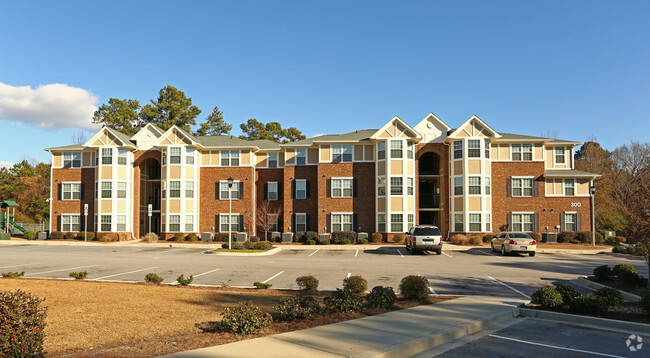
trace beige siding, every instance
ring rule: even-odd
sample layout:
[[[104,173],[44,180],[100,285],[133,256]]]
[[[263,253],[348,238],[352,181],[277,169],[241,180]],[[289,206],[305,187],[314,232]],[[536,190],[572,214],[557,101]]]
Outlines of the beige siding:
[[[407,175],[412,176],[414,175],[414,162],[407,162]]]
[[[244,166],[249,165],[251,164],[250,155],[250,151],[246,150],[242,150],[241,153],[241,160],[240,165]]]
[[[172,180],[177,179],[181,179],[181,167],[177,165],[173,165],[175,166],[169,166],[169,179]]]
[[[261,167],[263,168],[268,167],[268,154],[266,153],[260,153],[256,155],[257,162],[256,165],[257,167]]]
[[[543,145],[541,144],[534,144],[533,151],[533,156],[534,160],[542,160],[543,158]]]
[[[380,133],[379,137],[382,138],[391,138],[394,136],[390,134],[388,130],[383,131],[385,132]]]
[[[128,212],[127,205],[128,201],[126,200],[117,200],[116,205],[116,209],[118,214],[127,214]]]
[[[108,166],[102,166],[101,169],[101,179],[104,180],[111,180],[112,178],[112,167]]]
[[[169,212],[172,213],[180,213],[181,209],[180,211],[181,204],[180,206],[180,200],[176,199],[170,199],[169,201],[168,199],[169,208]]]
[[[490,155],[492,160],[498,160],[499,158],[499,145],[492,145],[491,147],[491,151]]]
[[[92,154],[94,153],[89,152],[85,152],[83,153],[82,154],[82,166],[88,167],[89,166],[93,166],[94,164],[92,160]]]
[[[508,144],[500,144],[499,147],[499,160],[510,160],[510,145]]]
[[[213,166],[220,165],[219,158],[220,158],[219,153],[219,151],[211,151],[210,158],[212,167]]]
[[[185,169],[185,179],[192,180],[194,180],[195,179],[194,174],[194,168],[191,166],[186,166]]]
[[[204,152],[200,152],[201,164],[201,165],[205,166],[210,165],[210,151],[206,151]]]
[[[555,183],[554,185],[555,191],[554,189],[555,195],[562,195],[563,193],[563,181],[561,180],[555,179]]]
[[[386,173],[386,169],[385,164],[386,163],[382,162],[378,164],[377,165],[377,173],[379,176],[387,174]]]
[[[469,197],[468,200],[468,209],[471,213],[472,212],[482,211],[481,204],[481,197]]]
[[[355,145],[354,148],[354,160],[357,161],[361,161],[365,159],[363,157],[364,153],[364,146],[362,145]]]
[[[62,160],[63,154],[61,153],[53,153],[52,156],[52,166],[55,167],[62,167]]]
[[[485,171],[484,173],[488,175],[491,174],[491,161],[487,160],[486,160],[484,164],[485,164]]]
[[[185,213],[192,214],[194,213],[194,201],[192,200],[185,200]],[[184,218],[183,219],[184,221]]]
[[[127,177],[127,168],[123,166],[118,166],[117,171],[117,180],[123,181],[131,179]]]
[[[112,201],[110,200],[100,200],[100,205],[101,211],[103,214],[112,213]]]
[[[410,197],[408,198],[407,199],[407,210],[412,212],[415,211],[415,205],[414,198]]]
[[[320,148],[320,161],[329,161],[331,160],[330,153],[330,146],[328,145],[321,145]]]
[[[318,149],[316,148],[309,148],[307,151],[307,162],[313,164],[318,163],[318,155],[319,157]]]
[[[402,175],[403,173],[402,161],[396,160],[391,160],[390,163],[390,171],[391,175]]]
[[[546,151],[546,158],[545,162],[546,164],[546,168],[553,168],[553,164],[554,160],[553,155],[553,148],[551,147],[547,147],[545,151]]]
[[[374,160],[374,147],[371,145],[366,145],[365,148],[365,160]]]
[[[463,162],[459,160],[460,161],[454,161],[453,166],[454,174],[456,175],[463,174]]]
[[[456,211],[460,211],[464,210],[464,205],[463,198],[461,197],[455,197],[454,200],[454,210]]]
[[[380,212],[385,212],[386,210],[386,199],[384,198],[379,198],[377,202],[378,207],[377,211]]]
[[[285,159],[284,152],[279,152],[278,154],[278,158],[279,164],[278,162],[279,167],[283,167],[285,163]]]
[[[394,212],[398,212],[403,211],[403,201],[401,197],[391,197],[391,211]]]
[[[294,164],[295,162],[295,158],[294,160],[295,154],[295,153],[293,149],[287,149],[285,152],[285,163],[288,164]]]
[[[589,180],[579,179],[577,180],[576,181],[576,194],[579,195],[589,195]]]
[[[554,188],[554,184],[552,180],[547,180],[545,186],[545,194],[548,195],[554,195],[555,193]]]
[[[485,210],[489,212],[490,210],[491,212],[491,200],[487,200],[486,198],[485,203]]]
[[[468,160],[468,174],[472,175],[481,174],[481,160]]]

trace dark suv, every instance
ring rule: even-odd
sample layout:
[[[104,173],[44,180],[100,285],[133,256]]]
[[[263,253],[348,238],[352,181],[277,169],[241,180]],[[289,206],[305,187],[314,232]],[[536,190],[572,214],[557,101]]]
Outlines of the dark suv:
[[[428,250],[435,251],[437,255],[441,255],[442,251],[443,239],[439,228],[435,226],[420,225],[412,228],[406,234],[406,248],[411,254],[415,254],[419,251]]]

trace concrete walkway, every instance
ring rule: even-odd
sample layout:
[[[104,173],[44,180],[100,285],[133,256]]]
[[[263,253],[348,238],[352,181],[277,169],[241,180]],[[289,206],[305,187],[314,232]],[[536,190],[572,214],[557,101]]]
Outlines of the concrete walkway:
[[[504,321],[511,320],[520,314],[517,306],[525,301],[487,296],[467,296],[437,304],[425,305],[374,316],[307,329],[217,346],[178,353],[166,356],[170,358],[233,357],[284,357],[288,358],[319,357],[401,357],[413,355],[477,332]]]

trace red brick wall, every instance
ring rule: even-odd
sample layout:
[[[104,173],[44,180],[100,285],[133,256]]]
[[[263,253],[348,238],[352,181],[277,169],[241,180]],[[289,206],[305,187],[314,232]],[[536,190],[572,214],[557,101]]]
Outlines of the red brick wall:
[[[443,235],[447,236],[450,227],[449,223],[450,217],[449,213],[450,209],[449,176],[449,149],[448,145],[441,143],[416,144],[415,166],[416,174],[416,199],[416,224],[419,223],[419,202],[417,193],[419,193],[419,161],[422,155],[431,152],[436,153],[440,158],[440,209],[441,207],[440,218],[441,225],[440,229]]]
[[[158,161],[159,165],[161,162],[161,152],[157,150],[148,150],[146,151],[136,151],[134,154],[134,160],[133,167],[134,165],[133,186],[133,228],[134,236],[137,238],[146,233],[140,233],[140,184],[141,165],[148,159],[152,158]]]
[[[94,204],[95,168],[78,168],[58,169],[54,168],[52,172],[52,186],[51,190],[52,204],[52,208],[50,228],[51,231],[61,231],[61,223],[60,214],[73,214],[78,213],[81,217],[81,226],[83,227],[84,220],[83,213],[84,204],[89,204],[88,221],[88,231],[94,231]],[[79,182],[83,183],[83,200],[61,200],[63,195],[59,193],[62,182]]]
[[[284,195],[284,190],[283,186],[284,180],[284,173],[282,168],[278,168],[274,169],[256,169],[255,172],[256,178],[255,182],[256,186],[256,200],[258,211],[260,206],[264,201],[264,184],[270,182],[278,182],[278,190],[282,190],[281,194]],[[272,208],[281,208],[284,212],[284,201],[282,196],[279,196],[277,201],[269,201]],[[256,233],[258,237],[262,238],[264,234],[263,228],[258,225],[256,220]],[[261,215],[257,211],[256,216]]]
[[[318,231],[319,227],[318,222],[318,212],[319,202],[318,187],[319,183],[318,170],[318,166],[313,165],[307,166],[285,166],[283,176],[283,227],[284,231],[288,231],[290,226],[292,231],[294,230],[292,222],[292,215],[295,213],[302,213],[309,214],[309,222],[308,226],[310,231]],[[292,180],[304,179],[309,182],[310,192],[307,199],[292,199]]]

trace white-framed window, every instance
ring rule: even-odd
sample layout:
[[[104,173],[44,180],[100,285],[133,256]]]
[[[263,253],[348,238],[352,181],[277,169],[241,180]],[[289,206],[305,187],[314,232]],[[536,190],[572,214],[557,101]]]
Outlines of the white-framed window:
[[[127,230],[126,215],[116,215],[116,231],[119,232],[126,232]]]
[[[332,162],[353,162],[353,145],[332,145]]]
[[[112,198],[112,182],[110,181],[102,181],[101,184],[101,198],[108,198],[108,199]]]
[[[353,197],[353,178],[332,178],[331,181],[332,188],[331,189],[332,197]]]
[[[454,159],[459,159],[463,157],[463,142],[461,141],[454,141]]]
[[[407,177],[407,195],[414,195],[414,178],[412,177]]]
[[[278,200],[278,183],[276,182],[268,182],[267,185],[267,199],[270,200]]]
[[[111,148],[102,148],[101,150],[102,158],[102,162],[101,160],[102,165],[112,165],[112,155],[113,149]]]
[[[240,199],[239,194],[239,188],[240,182],[236,181],[237,182],[233,182],[232,187],[229,187],[229,185],[227,181],[221,181],[220,184],[220,199],[222,200],[235,199]]]
[[[573,213],[565,213],[565,225],[564,230],[567,231],[576,231],[577,229],[577,214]]]
[[[468,217],[469,221],[469,231],[472,232],[481,232],[481,214],[479,213],[469,213]]]
[[[234,214],[230,215],[230,219],[228,214],[220,214],[220,231],[222,232],[226,232],[230,231],[233,232],[237,232],[239,229],[239,218],[240,218],[239,214]],[[230,229],[229,231],[229,227],[230,225]]]
[[[127,163],[128,151],[125,149],[118,149],[118,165],[127,165]]]
[[[469,176],[468,179],[468,194],[471,195],[480,195],[481,193],[481,177],[479,176]]]
[[[484,143],[485,149],[485,158],[488,159],[490,158],[490,142],[487,140],[486,139]]]
[[[407,158],[410,159],[414,159],[414,143],[410,142],[407,142]]]
[[[221,162],[221,166],[239,166],[240,164],[240,151],[238,150],[222,150],[220,153]]]
[[[464,231],[463,218],[463,214],[461,213],[455,213],[454,216],[454,231],[457,232],[462,232]]]
[[[81,166],[81,161],[82,153],[80,152],[64,152],[63,155],[63,168],[80,168]]]
[[[391,214],[391,232],[395,232],[400,233],[404,232],[403,227],[403,214]]]
[[[463,177],[455,177],[454,180],[454,195],[463,195]]]
[[[171,147],[169,148],[170,154],[170,164],[173,165],[177,164],[181,164],[181,154],[182,148],[180,147]]]
[[[481,140],[475,139],[471,139],[469,140],[468,141],[468,158],[480,158],[480,144]]]
[[[533,197],[533,178],[511,178],[512,190],[512,197]]]
[[[331,214],[332,226],[332,232],[339,231],[353,231],[353,214],[349,213],[345,213],[341,214]]]
[[[392,177],[390,178],[391,184],[391,195],[403,195],[403,178],[401,177]]]
[[[277,168],[278,166],[278,153],[276,152],[269,152],[268,155],[268,168]]]
[[[532,148],[532,144],[511,144],[512,161],[533,161]]]
[[[194,181],[185,181],[185,197],[188,198],[194,198]]]
[[[186,148],[186,161],[185,159],[186,164],[191,165],[193,165],[195,162],[194,157],[195,149],[193,148]]]
[[[485,195],[491,195],[491,178],[489,177],[485,177]]]
[[[61,215],[61,220],[62,226],[61,230],[64,232],[79,232],[80,230],[80,216],[78,215]]]
[[[403,142],[400,140],[390,140],[390,146],[391,158],[395,159],[398,158],[402,158],[403,156]]]
[[[295,194],[295,199],[306,199],[307,197],[307,184],[306,180],[302,179],[296,179],[295,182],[295,191],[294,196]]]
[[[512,231],[528,232],[532,232],[534,228],[533,222],[534,218],[534,213],[511,213],[512,221]]]
[[[295,231],[298,232],[306,232],[307,230],[307,221],[306,217],[307,217],[305,213],[296,213],[295,216]]]
[[[110,215],[101,215],[101,231],[104,232],[111,232],[112,230],[112,216]]]
[[[386,215],[384,214],[378,214],[377,216],[378,228],[378,232],[386,232]]]
[[[555,161],[556,164],[565,164],[566,160],[565,155],[565,147],[554,147],[554,151]]]
[[[117,198],[126,198],[127,196],[127,183],[125,182],[117,182]]]
[[[487,232],[491,232],[491,215],[490,213],[486,213],[485,216],[485,231]]]
[[[194,232],[194,216],[192,215],[185,215],[185,232]]]
[[[79,183],[63,183],[62,186],[62,199],[65,200],[80,200],[81,198],[81,184]]]
[[[378,160],[384,160],[385,158],[385,152],[386,146],[385,142],[378,142],[377,145],[377,156]]]
[[[415,215],[413,214],[408,214],[407,216],[408,218],[407,223],[408,221],[407,230],[409,230],[415,226]]]
[[[378,196],[385,196],[386,194],[386,177],[384,176],[382,176],[377,178],[377,182]]]
[[[304,165],[306,164],[307,150],[304,148],[297,148],[295,154],[296,152],[296,160],[295,158],[296,165]]]
[[[181,230],[181,224],[180,215],[169,215],[169,231],[172,232],[180,232]]]
[[[169,198],[180,198],[181,196],[181,181],[170,181],[169,184]]]
[[[564,179],[564,195],[567,196],[574,196],[575,194],[575,179]]]

